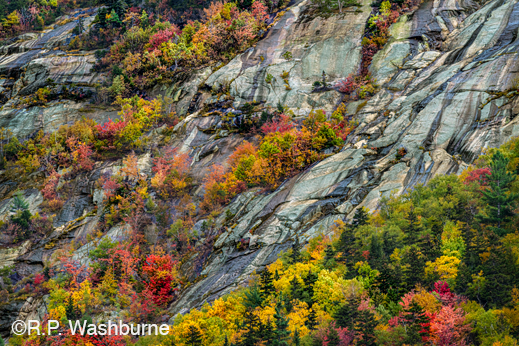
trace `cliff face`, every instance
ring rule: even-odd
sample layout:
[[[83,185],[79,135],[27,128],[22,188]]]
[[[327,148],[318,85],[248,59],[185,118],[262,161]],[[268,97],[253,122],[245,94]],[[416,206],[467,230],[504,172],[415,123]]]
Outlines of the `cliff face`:
[[[345,101],[349,115],[359,124],[342,150],[287,181],[272,193],[250,190],[236,197],[218,218],[216,228],[223,230],[206,253],[204,264],[188,259],[181,268],[192,283],[170,307],[171,316],[210,301],[245,283],[250,274],[276,259],[279,252],[289,247],[297,235],[302,243],[331,227],[335,220],[347,218],[359,205],[374,210],[382,197],[405,192],[437,175],[458,173],[486,148],[495,147],[518,135],[518,57],[519,1],[436,0],[423,2],[416,11],[400,18],[391,28],[392,38],[373,60],[371,72],[381,88],[369,101]],[[174,145],[192,156],[194,177],[199,183],[213,163],[223,163],[244,137],[227,130],[240,122],[239,106],[252,101],[264,102],[266,106],[285,105],[297,115],[305,115],[314,108],[332,111],[341,101],[343,95],[334,90],[313,92],[312,84],[321,79],[324,70],[329,84],[357,71],[361,58],[361,40],[370,11],[369,0],[364,0],[361,7],[348,8],[345,13],[324,18],[314,16],[304,0],[289,8],[256,45],[218,69],[207,68],[196,71],[174,84],[155,88],[152,93],[172,96],[177,113],[187,116],[170,135],[157,130],[150,136],[158,143],[166,136],[172,136]],[[100,122],[116,115],[100,108],[83,112],[87,103],[78,101],[56,101],[45,107],[16,108],[20,98],[44,85],[49,77],[56,83],[74,83],[88,88],[105,78],[89,69],[94,63],[93,51],[72,54],[52,49],[68,42],[75,22],[71,21],[39,37],[32,37],[3,49],[0,59],[1,86],[5,101],[0,116],[0,125],[9,128],[17,135],[24,136],[40,129],[50,131],[85,114]],[[98,163],[93,171],[75,178],[72,195],[58,214],[53,232],[37,243],[27,243],[18,248],[0,250],[0,263],[14,264],[20,276],[41,270],[43,262],[73,239],[80,239],[96,228],[100,216],[93,207],[102,204],[102,193],[93,186],[103,172],[119,170],[121,161]],[[32,301],[12,302],[2,307],[0,332],[6,333],[11,320],[42,314],[45,302]],[[4,172],[0,189],[5,196],[19,188]],[[25,194],[35,211],[43,199],[37,190],[26,189]],[[151,156],[146,154],[139,158],[139,171],[151,177]],[[116,239],[124,233],[118,225],[105,235]],[[242,239],[249,239],[248,249],[238,250],[236,244]],[[9,201],[0,204],[0,215],[7,216]],[[405,148],[406,154],[401,160],[394,159],[399,148]],[[145,231],[151,242],[157,242],[151,227]],[[88,244],[76,251],[79,260],[88,249]],[[280,76],[285,70],[288,74],[286,82]],[[283,58],[286,52],[291,52],[292,59]],[[227,94],[210,92],[225,89]]]
[[[171,308],[173,313],[186,311],[206,300],[210,301],[243,283],[250,274],[276,259],[279,251],[288,248],[296,235],[304,241],[330,228],[334,221],[351,215],[353,209],[361,205],[376,210],[380,198],[405,192],[439,174],[451,174],[459,172],[486,148],[495,147],[518,135],[517,63],[518,51],[519,5],[517,1],[491,1],[484,3],[468,1],[432,1],[423,3],[414,13],[401,17],[391,29],[392,39],[375,57],[370,70],[382,88],[369,102],[359,101],[347,103],[348,111],[359,123],[354,135],[341,152],[328,158],[288,181],[276,191],[267,195],[244,194],[228,207],[234,217],[227,231],[218,238],[201,274],[205,277],[189,288]],[[279,22],[261,43],[209,77],[205,83],[211,86],[231,77],[230,90],[237,102],[261,100],[273,105],[280,101],[297,112],[305,112],[313,107],[332,109],[340,97],[334,90],[312,95],[310,81],[318,79],[322,69],[332,78],[346,75],[358,66],[360,40],[366,13],[353,11],[327,20],[305,18],[303,1]],[[269,72],[274,76],[290,68],[290,91],[265,83],[264,75]],[[262,71],[262,62],[250,67],[246,63],[259,54],[272,58]],[[243,238],[250,238],[249,250],[236,251],[236,243]],[[286,62],[277,57],[286,50],[292,50],[295,60]],[[402,160],[395,162],[396,151],[404,147],[408,152]],[[193,128],[185,138],[196,138],[197,128]],[[197,152],[203,152],[214,144],[208,143]],[[268,42],[279,42],[274,47]]]

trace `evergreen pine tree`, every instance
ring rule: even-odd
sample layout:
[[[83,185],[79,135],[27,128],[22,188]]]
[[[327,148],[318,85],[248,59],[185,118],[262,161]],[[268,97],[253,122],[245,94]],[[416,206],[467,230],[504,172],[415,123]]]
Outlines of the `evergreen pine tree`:
[[[309,270],[308,274],[304,277],[303,276],[303,280],[305,287],[303,291],[301,300],[307,303],[309,307],[313,305],[313,303],[314,285],[318,278],[318,275],[314,273]]]
[[[273,339],[274,341],[276,337],[274,329],[272,324],[270,320],[269,320],[264,324],[260,322],[259,325],[257,335],[259,339],[267,343],[265,344],[267,345],[272,345]]]
[[[126,10],[128,6],[124,0],[116,0],[112,8],[112,10],[114,10],[120,19],[123,19],[126,12]]]
[[[114,27],[118,27],[122,26],[122,21],[121,21],[119,16],[115,10],[113,8],[111,12],[110,13],[108,22],[109,21],[112,25]]]
[[[11,221],[19,226],[21,230],[20,234],[18,236],[19,240],[23,240],[29,237],[30,218],[31,219],[32,215],[29,210],[29,203],[26,201],[21,192],[17,192],[14,196],[11,203],[10,212],[15,214],[11,216]]]
[[[356,345],[369,346],[376,346],[375,328],[377,324],[373,314],[368,310],[363,310],[358,312],[357,323],[355,323],[354,329],[357,335],[362,335],[362,339]]]
[[[368,213],[364,207],[362,207],[357,209],[355,213],[352,221],[352,225],[354,229],[356,229],[361,226],[366,225],[369,217]]]
[[[245,331],[240,342],[239,341],[238,346],[255,346],[259,340],[257,333],[258,328],[260,323],[259,318],[255,315],[251,309],[250,309],[245,312],[244,317],[243,328]]]
[[[261,274],[260,279],[260,292],[262,300],[265,301],[268,296],[272,293],[273,293],[275,288],[274,288],[272,275],[269,270],[266,268],[265,269]]]
[[[280,278],[277,268],[274,275],[274,280],[279,280]]]
[[[487,178],[489,189],[483,190],[483,195],[482,199],[486,205],[484,213],[481,213],[476,216],[477,221],[490,226],[489,228],[498,235],[502,236],[510,232],[503,227],[514,215],[515,204],[518,194],[510,192],[511,185],[515,180],[517,175],[513,172],[507,172],[507,166],[510,160],[502,155],[501,151],[497,151],[492,157],[490,165],[491,174]]]
[[[425,261],[424,257],[419,248],[415,245],[416,246],[411,246],[404,256],[403,262],[406,266],[404,273],[404,280],[407,285],[407,289],[410,290],[414,288],[418,283],[422,283],[424,278]]]
[[[8,5],[6,0],[0,0],[0,21],[1,21],[7,17],[8,11]],[[0,344],[2,346],[4,345],[2,344]]]
[[[340,338],[336,329],[331,326],[330,326],[327,333],[327,346],[339,346],[340,344]]]
[[[374,233],[371,237],[369,253],[369,263],[372,268],[378,270],[381,266],[385,259],[385,255],[382,246],[381,242],[380,244],[379,236],[375,234]]]
[[[29,209],[29,204],[25,199],[21,191],[18,191],[14,196],[11,203],[10,211],[11,213],[15,213],[22,212]]]
[[[310,315],[309,313],[308,318],[305,324],[310,330],[315,330],[317,325],[316,313],[314,309],[312,308],[310,311]]]
[[[292,280],[290,282],[291,288],[290,288],[292,299],[303,300],[304,294],[304,289],[300,282],[299,281],[295,275]]]
[[[288,342],[287,342],[290,332],[288,329],[288,320],[281,311],[281,306],[278,304],[276,307],[276,312],[274,316],[275,320],[275,324],[276,328],[274,332],[275,337],[271,344],[273,346],[288,346]]]
[[[72,297],[73,296],[69,295],[65,309],[66,314],[66,318],[69,320],[71,320],[75,319],[74,307]]]
[[[408,308],[404,311],[403,318],[403,323],[405,324],[407,333],[406,334],[406,343],[413,344],[417,344],[422,342],[422,336],[427,336],[428,332],[428,324],[429,320],[421,307],[417,303],[413,301]]]
[[[292,245],[292,252],[290,256],[291,265],[292,264],[299,262],[301,259],[300,246],[299,239],[297,236],[293,244]]]
[[[192,346],[201,346],[202,344],[202,335],[200,331],[196,326],[190,325],[188,328],[188,334],[186,340],[187,345]]]
[[[225,336],[224,345],[222,346],[229,346],[228,338],[226,334]]]
[[[355,212],[351,225],[346,225],[340,236],[338,249],[337,250],[342,253],[341,261],[345,262],[348,272],[345,277],[349,279],[355,277],[354,265],[357,261],[357,255],[358,257],[357,248],[355,242],[356,241],[355,232],[357,228],[366,224],[368,220],[369,216],[365,208],[358,208]]]
[[[325,253],[324,262],[326,263],[331,260],[333,260],[335,256],[335,252],[332,245],[328,243],[325,249]]]
[[[107,24],[106,17],[108,13],[106,7],[101,7],[103,8],[100,8],[97,15],[99,28],[100,27],[103,28],[106,28]]]
[[[246,308],[254,309],[257,307],[261,306],[263,301],[261,293],[257,285],[251,286],[248,290],[244,292],[245,298],[243,303]]]
[[[437,258],[441,256],[440,242],[439,239],[434,237],[430,234],[424,234],[419,240],[418,245],[420,248],[425,260],[428,261],[433,261]]]
[[[350,299],[337,310],[333,317],[335,318],[337,326],[343,328],[348,328],[349,330],[353,330],[356,321],[359,315],[358,306],[359,306],[359,302],[357,298]]]
[[[300,346],[300,338],[298,329],[296,329],[294,333],[293,341],[293,345],[296,346]],[[2,346],[1,343],[0,346]]]
[[[420,238],[422,227],[421,223],[417,216],[416,211],[415,213],[414,207],[412,207],[408,215],[408,226],[406,232],[406,245],[413,245],[417,244]]]

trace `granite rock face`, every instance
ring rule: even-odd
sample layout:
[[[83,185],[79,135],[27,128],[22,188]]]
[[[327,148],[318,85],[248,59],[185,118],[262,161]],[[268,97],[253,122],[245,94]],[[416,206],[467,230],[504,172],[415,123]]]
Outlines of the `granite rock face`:
[[[359,125],[341,152],[330,157],[283,184],[277,191],[267,195],[242,196],[227,208],[235,215],[231,223],[235,225],[220,235],[202,273],[205,277],[189,288],[171,308],[172,314],[181,313],[220,296],[243,284],[252,273],[275,260],[279,251],[288,248],[297,236],[303,241],[329,229],[335,220],[351,217],[354,209],[362,205],[375,211],[381,197],[403,193],[437,175],[458,173],[469,164],[486,148],[499,146],[519,133],[517,88],[519,48],[517,37],[519,25],[519,2],[496,0],[484,3],[468,1],[425,1],[418,10],[408,16],[404,16],[391,28],[393,37],[383,50],[376,54],[371,69],[380,86],[380,91],[367,102],[358,101],[347,104],[350,115],[359,121]],[[242,61],[258,49],[259,45],[208,78],[206,84],[221,83],[226,76],[236,76],[230,85],[232,94],[240,101],[251,101],[248,95],[271,104],[279,100],[292,108],[305,108],[305,101],[299,99],[292,104],[289,90],[284,98],[276,98],[271,86],[260,81],[253,93],[243,93],[255,71],[259,71],[261,64],[245,68]],[[303,60],[310,55],[301,56],[301,61],[282,62],[274,59],[267,71],[304,65]],[[342,70],[332,68],[337,64],[330,64],[329,76],[346,77],[348,60],[344,58]],[[248,250],[236,251],[236,244],[243,238],[250,238]],[[317,70],[308,70],[309,76],[300,70],[295,75],[302,80],[308,76],[317,78]],[[263,52],[282,50],[289,41],[287,37],[278,45]],[[407,154],[399,162],[395,159],[398,148],[406,148]],[[349,35],[352,47],[359,43],[360,33]],[[286,24],[288,32],[297,32],[298,25],[296,18],[292,25]],[[314,105],[325,110],[333,108],[335,97],[324,102],[331,108]],[[336,23],[341,19],[333,18],[329,23]],[[301,94],[306,88],[294,88]]]
[[[315,108],[332,110],[340,100],[341,94],[333,90],[321,93],[312,93],[314,81],[322,81],[323,70],[326,76],[326,82],[330,84],[357,71],[360,62],[361,40],[366,22],[370,13],[369,0],[361,1],[362,7],[352,7],[345,9],[344,14],[325,18],[313,15],[308,5],[310,1],[306,0],[298,3],[286,11],[257,45],[235,58],[227,65],[214,72],[204,83],[211,88],[224,86],[230,89],[230,95],[235,98],[235,106],[253,101],[264,102],[268,105],[276,106],[279,102],[292,110],[297,114],[305,115]]]
[[[181,269],[193,282],[169,308],[172,316],[211,301],[247,282],[250,275],[276,259],[279,252],[290,247],[297,236],[302,243],[330,229],[336,219],[349,219],[355,209],[361,206],[376,210],[382,197],[406,192],[438,175],[459,173],[486,148],[499,146],[519,133],[519,99],[517,95],[519,72],[519,0],[495,0],[487,1],[453,0],[437,1],[425,0],[415,12],[402,17],[391,28],[392,37],[384,49],[377,53],[370,68],[379,85],[379,91],[369,100],[345,101],[349,116],[359,123],[341,150],[286,181],[275,191],[269,192],[253,189],[237,196],[215,221],[219,235],[202,235],[215,238],[202,263],[188,259]],[[167,138],[172,146],[191,156],[195,199],[202,195],[201,181],[214,163],[222,164],[242,141],[255,138],[233,131],[244,116],[238,107],[252,100],[274,108],[280,102],[298,115],[305,116],[314,108],[324,109],[329,115],[345,96],[329,87],[314,91],[313,82],[322,80],[323,69],[329,85],[358,71],[360,61],[361,41],[371,9],[367,0],[358,8],[349,8],[342,14],[318,17],[304,0],[298,1],[283,14],[256,45],[223,66],[208,67],[187,73],[171,85],[158,86],[150,93],[172,97],[174,110],[185,117],[170,134],[160,127],[148,135],[154,145]],[[42,44],[43,36],[27,36],[0,56],[0,87],[6,98],[0,111],[0,125],[9,128],[17,135],[26,136],[40,129],[49,131],[80,118],[81,102],[65,101],[51,103],[46,107],[18,108],[16,102],[27,93],[32,93],[50,77],[60,84],[75,83],[89,87],[105,78],[89,69],[94,62],[92,53],[70,54],[46,48],[46,44],[58,47],[69,39],[73,24],[60,25]],[[102,173],[119,171],[121,161],[98,163],[92,172],[77,176],[72,183],[74,192],[56,218],[53,231],[37,244],[28,244],[16,249],[1,249],[0,263],[13,264],[21,274],[34,273],[59,249],[74,239],[83,239],[96,228],[100,215],[94,209],[103,205],[103,192],[94,185]],[[11,318],[37,315],[42,309],[42,302],[14,302],[5,308]],[[0,186],[4,201],[0,203],[0,213],[6,212],[13,183],[2,181]],[[139,156],[139,172],[151,178],[151,153]],[[117,225],[104,235],[116,240],[124,236],[125,225]],[[35,191],[26,189],[25,194],[32,197],[31,206],[37,209],[42,197]],[[99,121],[115,116],[104,109],[88,114]],[[84,263],[91,244],[85,244],[74,255]],[[150,242],[157,242],[156,230],[151,226],[144,231]],[[396,151],[405,147],[406,155],[397,161]],[[4,332],[4,320],[0,320],[0,332]],[[246,247],[236,246],[243,241]]]
[[[11,130],[14,135],[23,138],[35,133],[40,129],[46,132],[54,131],[61,125],[74,122],[84,116],[89,117],[101,122],[117,117],[116,112],[109,112],[105,110],[91,109],[85,112],[84,107],[90,102],[79,102],[72,100],[51,101],[44,107],[35,106],[31,107],[23,107],[23,99],[50,84],[69,87],[74,86],[81,88],[84,92],[95,91],[95,85],[103,82],[106,77],[99,73],[94,72],[92,68],[96,62],[94,52],[74,52],[62,50],[67,47],[74,36],[73,31],[81,16],[85,28],[89,28],[90,23],[95,19],[96,9],[90,10],[78,10],[71,15],[59,18],[57,24],[52,28],[36,34],[24,34],[18,37],[16,41],[0,48],[0,126]]]

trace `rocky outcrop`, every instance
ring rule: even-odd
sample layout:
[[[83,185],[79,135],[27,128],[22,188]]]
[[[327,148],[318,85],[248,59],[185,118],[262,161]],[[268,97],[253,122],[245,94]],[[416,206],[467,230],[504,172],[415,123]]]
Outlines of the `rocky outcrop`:
[[[322,72],[326,74],[326,81],[330,83],[356,72],[360,63],[361,40],[366,22],[370,13],[370,1],[361,1],[362,7],[347,7],[343,14],[327,17],[315,16],[309,7],[309,0],[299,2],[287,10],[280,20],[276,22],[263,39],[254,47],[233,59],[229,64],[216,71],[204,83],[211,87],[229,89],[230,93],[235,99],[235,107],[251,101],[264,102],[268,105],[275,106],[280,103],[297,113],[304,115],[314,108],[320,108],[331,111],[341,99],[341,94],[334,90],[318,93],[312,93],[315,81],[322,81]]]
[[[278,251],[288,248],[296,236],[305,241],[321,232],[328,232],[334,220],[347,218],[354,208],[361,206],[376,210],[381,197],[405,192],[439,174],[458,173],[486,148],[499,146],[519,133],[517,86],[519,6],[517,1],[494,0],[483,4],[468,1],[426,2],[413,14],[403,17],[392,27],[393,39],[375,57],[371,70],[381,86],[379,92],[367,102],[360,101],[347,103],[350,116],[358,120],[359,125],[342,151],[315,165],[268,195],[256,195],[251,192],[240,197],[228,208],[235,216],[229,224],[235,224],[220,235],[201,275],[203,279],[191,286],[171,308],[172,313],[184,312],[206,301],[210,301],[246,282],[250,274],[276,259]],[[242,65],[236,59],[210,77],[205,84],[221,83],[223,76],[237,76],[231,84],[231,93],[240,101],[247,101],[238,80],[247,78]],[[274,92],[261,94],[259,86],[251,95],[269,103],[284,101],[291,107],[296,104],[304,106],[305,102],[290,103],[290,98],[273,98]],[[243,238],[249,238],[249,248],[244,251],[237,250],[236,244]],[[405,147],[406,155],[398,161],[395,151]],[[296,30],[299,24],[296,19],[287,31]],[[287,40],[269,49],[276,52]],[[349,35],[356,43],[359,36]],[[300,70],[296,76],[305,75]],[[338,18],[329,20],[333,24]]]
[[[275,191],[250,190],[236,197],[217,219],[214,229],[218,234],[203,235],[214,240],[202,264],[194,260],[200,254],[194,254],[182,264],[182,270],[192,282],[170,309],[172,316],[213,300],[247,282],[250,275],[276,259],[279,252],[290,247],[297,236],[301,242],[329,231],[335,220],[348,218],[361,205],[375,211],[382,197],[403,193],[437,175],[458,173],[475,159],[484,149],[500,145],[519,133],[519,100],[517,96],[519,7],[518,0],[472,1],[468,0],[426,1],[413,13],[403,16],[391,27],[392,39],[374,58],[370,71],[379,84],[379,91],[369,100],[351,101],[332,88],[313,89],[313,82],[321,80],[323,69],[329,84],[357,71],[360,62],[361,38],[371,9],[367,0],[362,5],[325,18],[317,16],[305,1],[298,1],[282,15],[257,44],[224,66],[204,68],[179,77],[176,83],[156,87],[151,94],[171,96],[177,113],[187,115],[170,133],[158,128],[148,135],[153,145],[165,140],[193,158],[192,168],[194,184],[198,186],[212,164],[222,163],[244,139],[254,140],[253,136],[235,131],[245,116],[239,107],[254,100],[268,107],[280,103],[288,107],[297,115],[305,115],[314,108],[321,108],[329,113],[341,102],[345,101],[349,117],[359,123],[341,150],[285,182]],[[23,62],[24,71],[2,83],[17,96],[8,101],[0,112],[0,125],[12,129],[16,134],[27,135],[40,128],[49,131],[80,117],[82,104],[70,101],[55,101],[46,107],[16,108],[15,99],[34,89],[49,76],[58,83],[84,83],[87,87],[103,78],[88,70],[93,56],[54,53]],[[105,162],[86,174],[78,176],[73,183],[73,193],[55,220],[55,230],[36,245],[6,253],[4,260],[15,264],[21,273],[33,273],[59,249],[74,239],[82,239],[96,228],[103,204],[103,191],[93,185],[103,172],[118,172],[121,162]],[[139,156],[140,173],[151,177],[151,153]],[[75,251],[76,258],[88,265],[87,254],[92,245],[87,243]],[[124,236],[124,225],[117,225],[103,236],[116,240]],[[97,119],[113,118],[113,114],[99,108],[89,115]],[[150,226],[144,234],[153,243],[157,241],[156,231]],[[33,302],[23,302],[12,308],[34,311]],[[14,71],[7,64],[5,56],[0,62],[0,71]],[[199,187],[192,193],[199,196],[203,189]],[[397,156],[398,149],[406,154]],[[25,54],[20,50],[11,54]]]
[[[104,108],[98,109],[91,107],[86,107],[91,101],[79,102],[72,100],[49,101],[45,106],[29,107],[22,106],[24,98],[35,93],[38,89],[51,85],[81,88],[82,93],[95,92],[95,86],[105,81],[105,75],[93,71],[96,60],[93,52],[76,52],[60,50],[67,46],[75,35],[71,32],[78,25],[79,17],[83,18],[83,25],[86,29],[94,19],[96,10],[79,10],[69,16],[61,17],[55,27],[36,34],[25,34],[20,36],[16,42],[0,48],[0,107],[0,126],[11,130],[13,134],[22,138],[30,135],[40,130],[47,132],[55,131],[61,125],[74,122],[84,117],[89,117],[101,122],[117,118],[117,113],[108,111]]]

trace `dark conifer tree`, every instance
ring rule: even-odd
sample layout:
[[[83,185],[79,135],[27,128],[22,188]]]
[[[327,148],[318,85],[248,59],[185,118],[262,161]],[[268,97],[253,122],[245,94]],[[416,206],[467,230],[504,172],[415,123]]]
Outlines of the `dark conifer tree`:
[[[317,322],[315,310],[312,308],[308,317],[308,319],[305,323],[306,326],[311,330],[315,330],[316,326],[317,326]]]
[[[288,341],[290,332],[288,329],[288,321],[282,312],[280,304],[276,305],[276,312],[274,316],[275,320],[275,324],[276,328],[274,332],[275,337],[271,344],[273,346],[288,346]]]
[[[314,285],[318,278],[318,275],[313,273],[310,270],[307,275],[307,276],[303,277],[303,280],[305,287],[303,291],[302,301],[304,301],[309,305],[307,306],[312,306],[313,303]]]
[[[327,332],[327,346],[339,346],[340,344],[340,338],[338,333],[336,329],[331,326],[330,326]]]
[[[362,335],[361,340],[356,345],[369,346],[376,346],[375,328],[377,324],[373,314],[368,310],[363,310],[358,312],[357,323],[356,322],[353,329],[357,335]]]
[[[245,307],[250,309],[254,309],[259,306],[261,306],[263,301],[262,296],[260,290],[257,285],[255,285],[251,287],[250,286],[249,290],[244,292],[245,298],[243,303]]]
[[[356,321],[359,315],[358,307],[360,303],[357,298],[350,299],[337,310],[334,315],[335,320],[338,327],[344,328],[348,328],[349,330],[353,330]]]
[[[290,288],[292,299],[303,300],[304,296],[304,288],[299,281],[295,275],[292,280],[290,282],[291,287]]]
[[[486,205],[484,212],[477,215],[476,220],[489,226],[496,234],[501,236],[510,232],[503,226],[512,219],[518,194],[510,192],[511,184],[515,181],[516,177],[515,172],[508,172],[507,167],[509,160],[498,150],[492,157],[490,165],[491,174],[487,178],[489,189],[483,190],[483,200]]]
[[[375,234],[374,233],[371,237],[370,247],[369,252],[370,257],[369,258],[369,263],[372,268],[378,270],[385,261],[386,256],[385,255],[382,245],[379,239],[379,236]]]
[[[202,344],[202,336],[200,330],[196,327],[192,325],[188,327],[188,334],[186,340],[187,345],[192,346],[201,346]]]
[[[291,264],[293,264],[299,262],[301,259],[300,246],[299,239],[297,236],[293,244],[292,245],[292,252],[290,256],[290,260]]]
[[[404,256],[403,262],[406,266],[404,273],[404,280],[407,285],[407,290],[413,289],[415,285],[419,283],[423,283],[424,279],[424,275],[425,263],[424,257],[419,248],[415,245],[416,246],[411,246]]]
[[[294,333],[293,341],[293,345],[296,346],[300,346],[300,338],[298,329],[296,329]]]
[[[70,294],[67,301],[67,304],[65,308],[66,316],[68,320],[74,320],[75,318],[75,311],[73,303],[72,297]]]
[[[107,22],[106,17],[108,13],[106,7],[101,7],[98,12],[97,16],[98,20],[98,23],[99,27],[104,28],[106,28],[107,24]]]
[[[325,267],[330,268],[332,268],[335,264],[335,255],[336,253],[332,245],[330,244],[328,244],[325,249],[325,255],[323,260],[324,262]]]
[[[354,229],[356,229],[361,226],[365,225],[368,221],[369,215],[365,208],[363,207],[362,207],[357,209],[355,213],[352,221],[352,225]]]
[[[260,339],[258,335],[258,330],[260,323],[259,319],[253,312],[253,310],[249,309],[244,313],[244,319],[242,327],[245,331],[240,342],[239,341],[238,346],[255,346]]]
[[[418,243],[421,235],[422,230],[422,226],[420,221],[417,216],[416,211],[415,213],[414,207],[412,207],[408,215],[408,224],[406,232],[406,245],[414,245]]]
[[[266,268],[265,269],[261,274],[260,279],[260,292],[262,300],[265,300],[270,294],[274,292],[274,288],[272,275],[269,270]]]
[[[421,307],[417,303],[413,301],[408,308],[404,310],[403,319],[403,323],[405,324],[407,333],[406,334],[406,343],[414,345],[422,342],[422,337],[428,336],[429,332],[429,319]]]

